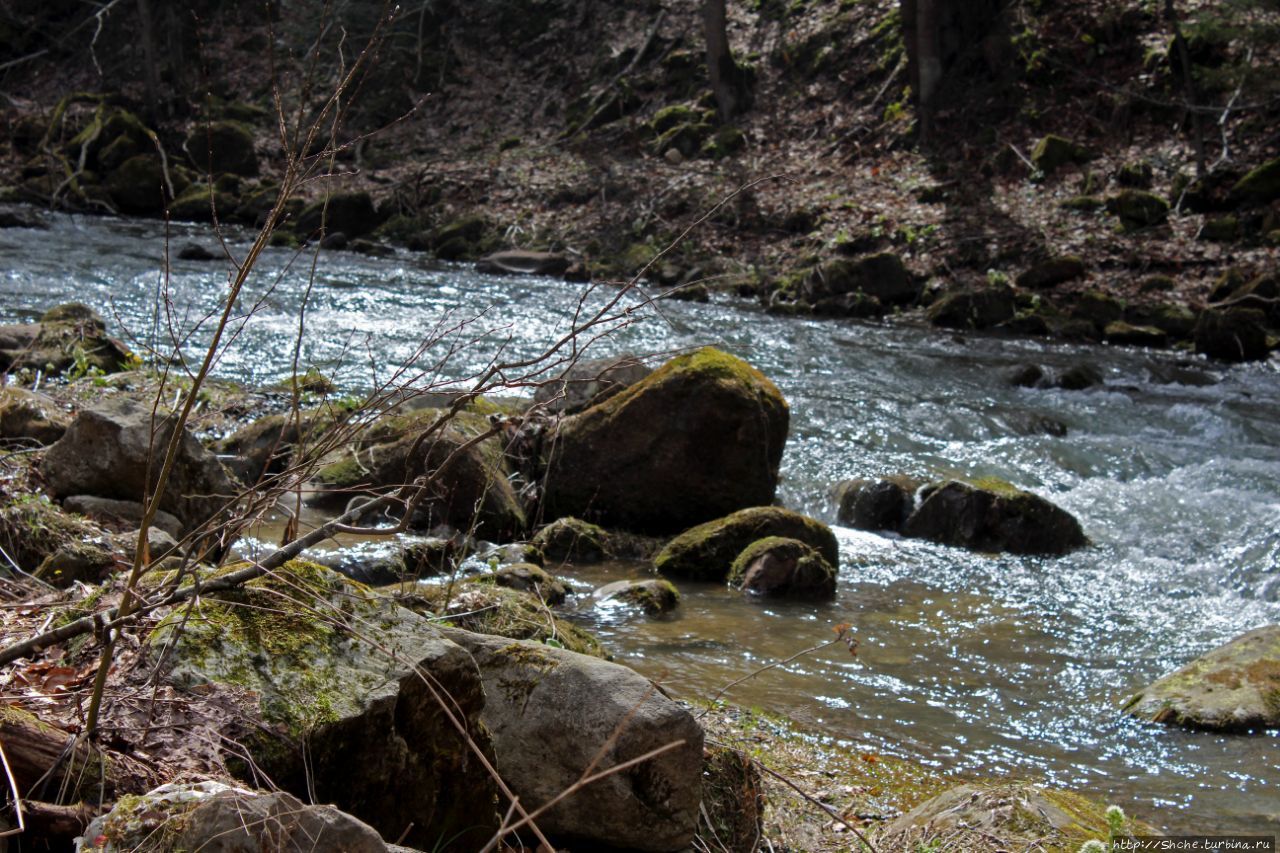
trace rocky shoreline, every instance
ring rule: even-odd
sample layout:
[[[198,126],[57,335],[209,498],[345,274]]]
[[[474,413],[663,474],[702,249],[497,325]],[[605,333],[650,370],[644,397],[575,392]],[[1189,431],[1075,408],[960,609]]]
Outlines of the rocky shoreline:
[[[11,464],[0,515],[0,544],[15,563],[4,583],[33,597],[24,617],[6,627],[7,643],[101,614],[118,599],[130,566],[144,566],[137,588],[156,607],[141,618],[113,676],[98,737],[75,747],[110,759],[89,783],[112,792],[98,810],[46,813],[51,838],[83,837],[79,849],[128,849],[144,834],[176,846],[221,832],[229,810],[261,810],[279,830],[272,843],[318,831],[360,850],[392,850],[401,839],[421,849],[474,849],[513,818],[505,797],[535,808],[580,784],[583,773],[626,765],[539,814],[537,826],[560,845],[675,852],[709,831],[741,837],[774,828],[794,807],[766,807],[780,793],[739,745],[710,744],[701,717],[608,656],[597,640],[555,614],[574,566],[622,556],[649,562],[651,574],[595,591],[650,619],[678,606],[681,584],[727,584],[748,597],[831,597],[840,563],[835,536],[822,522],[772,504],[788,428],[788,403],[766,376],[732,355],[708,348],[680,355],[654,370],[630,370],[633,358],[577,366],[534,403],[480,398],[433,399],[360,414],[329,405],[261,417],[263,391],[214,385],[224,421],[183,432],[141,556],[137,531],[153,448],[169,444],[175,417],[162,405],[152,420],[156,378],[106,333],[104,322],[83,305],[52,308],[35,330],[10,328],[13,379],[63,367],[48,396],[10,383],[0,397],[2,437],[30,449]],[[1052,553],[1089,545],[1077,521],[1043,498],[994,481],[915,483],[900,479],[832,485],[844,522],[986,551]],[[853,830],[870,832],[886,851],[955,831],[953,800],[965,797],[988,838],[1017,839],[1029,830],[1006,803],[1035,800],[1046,822],[1033,832],[1048,849],[1069,850],[1114,831],[1100,808],[1072,796],[1014,786],[938,780],[936,804],[909,786],[884,814],[818,813],[815,850]],[[1280,665],[1271,625],[1155,684],[1125,709],[1163,724],[1253,731],[1275,727]],[[413,534],[373,561],[347,557],[324,566],[295,557],[264,574],[234,557],[240,520],[271,509],[288,477],[295,477],[323,517],[350,525],[398,525]],[[85,682],[93,673],[99,642],[89,633],[52,638],[11,661],[27,686]],[[0,726],[33,745],[27,772],[43,774],[38,746],[56,744],[82,723],[73,704],[9,703]],[[428,486],[411,501],[381,505],[382,516],[360,520],[363,509],[415,480]],[[165,701],[139,726],[133,699],[149,692]],[[342,809],[298,808],[290,795]],[[1223,684],[1228,706],[1201,698]],[[254,792],[267,780],[290,794]]]

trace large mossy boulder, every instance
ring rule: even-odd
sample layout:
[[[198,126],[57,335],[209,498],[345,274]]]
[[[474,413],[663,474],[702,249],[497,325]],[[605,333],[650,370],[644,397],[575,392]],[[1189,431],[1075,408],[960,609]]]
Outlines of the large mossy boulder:
[[[1055,134],[1049,134],[1042,138],[1033,149],[1031,159],[1034,166],[1044,174],[1049,175],[1068,165],[1086,163],[1094,157],[1088,148]]]
[[[505,456],[502,436],[481,437],[492,431],[487,417],[468,410],[449,417],[443,409],[424,409],[416,412],[388,415],[371,424],[340,457],[316,473],[315,483],[319,489],[315,502],[345,504],[356,493],[382,493],[423,476],[429,477],[428,496],[419,506],[420,518],[413,520],[414,527],[429,528],[440,522],[494,541],[509,541],[522,535],[526,525],[525,513],[511,482],[512,473]],[[441,418],[446,418],[443,428],[436,425]]]
[[[991,477],[970,483],[957,480],[949,480],[925,487],[920,493],[920,502],[901,528],[904,536],[927,539],[944,544],[982,551],[1046,555],[1061,555],[1088,543],[1077,519],[1046,499]]]
[[[1127,232],[1137,231],[1164,223],[1167,219],[1170,207],[1169,203],[1164,199],[1147,191],[1131,189],[1126,189],[1106,199],[1106,209],[1119,219],[1122,229]]]
[[[96,311],[80,303],[67,303],[46,311],[37,323],[0,325],[0,371],[13,372],[24,370],[39,371],[49,375],[64,374],[71,380],[95,373],[114,373],[131,366],[135,360],[133,354],[119,341],[107,335],[104,321]]]
[[[307,205],[297,216],[294,230],[303,237],[318,236],[340,233],[349,238],[362,236],[376,229],[382,223],[382,218],[378,213],[371,196],[366,192],[346,192],[335,194]]]
[[[480,672],[470,654],[422,617],[315,564],[296,561],[241,588],[202,596],[198,610],[176,612],[162,620],[147,639],[147,655],[167,682],[181,689],[209,691],[223,685],[233,688],[249,733],[238,737],[256,765],[285,791],[336,805],[388,836],[428,847],[447,837],[460,849],[477,849],[496,828],[496,787],[473,753],[473,747],[493,758],[491,742],[479,719],[486,700]],[[473,746],[469,745],[452,720],[460,722]]]
[[[730,575],[735,559],[754,542],[771,537],[782,537],[797,540],[815,549],[827,563],[834,567],[839,566],[839,548],[837,539],[829,527],[821,522],[788,509],[769,506],[760,506],[742,510],[687,530],[669,542],[654,559],[654,565],[661,574],[672,577],[717,582],[726,580]]]
[[[1266,204],[1280,198],[1280,158],[1276,158],[1262,164],[1250,171],[1232,186],[1229,197],[1232,202],[1245,205],[1257,205]]]
[[[226,173],[252,178],[260,173],[251,130],[245,125],[235,121],[224,120],[206,124],[197,124],[191,131],[186,140],[186,150],[194,167],[201,173],[215,175]]]
[[[741,359],[709,347],[670,360],[651,375],[597,405],[562,420],[546,442],[543,512],[548,517],[576,516],[608,526],[649,533],[672,532],[744,508],[772,502],[789,424],[789,406],[773,382]]]
[[[1072,793],[1019,782],[1005,782],[996,784],[968,783],[960,785],[930,799],[883,827],[875,836],[875,843],[880,850],[1039,850],[1075,853],[1088,841],[1108,842],[1110,829],[1107,810],[1104,806]]]
[[[62,437],[47,450],[40,469],[54,496],[88,495],[134,501],[141,500],[158,481],[162,461],[176,425],[175,416],[154,415],[151,408],[128,399],[109,399],[96,407],[80,411]],[[160,508],[176,516],[189,531],[213,519],[239,492],[215,456],[203,447],[184,427],[166,488],[159,501]]]
[[[927,317],[932,324],[946,328],[959,329],[986,329],[1014,318],[1016,311],[1016,302],[1012,288],[1005,286],[993,286],[971,289],[965,289],[944,294],[928,308]]]
[[[110,811],[92,820],[82,836],[92,844],[81,849],[103,853],[119,853],[123,851],[198,850],[202,853],[243,853],[247,851],[271,851],[275,853],[313,853],[319,849],[358,853],[388,853],[389,847],[372,827],[329,805],[308,805],[286,792],[253,791],[210,780],[196,782],[166,784],[141,795],[120,798]]]
[[[615,773],[583,787],[550,808],[538,821],[543,832],[571,849],[618,848],[639,851],[680,851],[693,841],[701,798],[703,732],[691,713],[648,680],[624,666],[546,646],[445,629],[444,635],[470,651],[479,667],[489,699],[479,717],[492,736],[499,772],[527,809],[539,808],[576,784],[588,766],[600,772],[660,749],[667,750],[624,772]]]
[[[33,573],[52,555],[75,548],[83,543],[102,542],[106,540],[105,530],[74,513],[65,512],[43,495],[28,494],[5,499],[0,505],[0,547],[24,572]],[[0,570],[7,571],[7,566],[0,566]]]
[[[109,198],[122,213],[138,215],[158,215],[164,211],[166,203],[170,197],[162,163],[156,153],[144,153],[128,158],[108,175],[105,183]]]
[[[1280,728],[1280,625],[1268,625],[1249,632],[1209,652],[1136,693],[1126,702],[1125,711],[1134,716],[1154,722],[1217,731],[1257,731]]]
[[[891,306],[912,303],[920,297],[921,289],[897,254],[884,252],[859,258],[837,258],[814,267],[801,283],[801,294],[806,301],[814,303],[829,297],[858,293],[874,298],[880,305]]]
[[[607,584],[595,590],[591,595],[594,600],[601,603],[619,603],[636,607],[648,615],[655,616],[670,612],[678,606],[680,601],[680,594],[677,588],[669,581],[663,578],[650,578],[642,580],[621,580]]]
[[[754,542],[741,552],[732,564],[728,580],[729,586],[755,596],[818,599],[835,598],[837,569],[812,547],[798,540],[782,537],[768,537]]]
[[[1260,361],[1267,359],[1269,352],[1266,327],[1266,314],[1255,308],[1232,307],[1205,310],[1200,315],[1193,332],[1196,352],[1215,359],[1232,362]]]
[[[590,563],[599,562],[610,556],[607,542],[609,537],[607,531],[600,527],[573,517],[566,517],[557,520],[539,530],[531,542],[548,560],[572,563]]]

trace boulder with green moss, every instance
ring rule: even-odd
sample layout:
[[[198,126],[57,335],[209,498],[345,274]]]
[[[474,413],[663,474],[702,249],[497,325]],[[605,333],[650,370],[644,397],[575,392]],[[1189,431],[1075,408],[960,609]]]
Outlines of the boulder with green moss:
[[[661,578],[651,578],[642,580],[625,580],[609,583],[595,590],[591,596],[600,603],[620,603],[637,607],[649,615],[658,615],[669,612],[679,605],[680,597],[678,589],[668,580]]]
[[[571,414],[603,401],[650,375],[654,371],[634,355],[624,354],[620,356],[576,361],[555,379],[541,383],[535,391],[534,403],[551,412]]]
[[[41,462],[41,471],[54,496],[90,495],[125,500],[139,501],[157,482],[161,467],[154,462],[168,445],[177,423],[174,416],[153,416],[152,408],[126,398],[110,398],[96,407],[80,411],[61,439],[49,448]],[[159,497],[160,508],[175,515],[189,531],[217,516],[237,495],[239,491],[216,458],[185,427],[176,445],[176,452],[165,492]]]
[[[124,161],[107,175],[105,185],[109,198],[123,214],[158,215],[164,211],[166,203],[171,196],[163,165],[158,155],[152,152],[139,154]]]
[[[428,235],[427,243],[439,259],[450,260],[477,259],[497,249],[499,240],[496,228],[484,215],[471,213],[463,215],[453,220],[442,223]]]
[[[296,461],[295,453],[320,440],[324,432],[342,421],[342,413],[326,407],[300,411],[296,414],[278,413],[257,418],[216,443],[214,448],[223,458],[225,463],[241,482],[251,486],[265,476],[280,474]]]
[[[108,853],[195,850],[205,853],[238,853],[251,850],[278,853],[312,853],[318,849],[340,850],[344,853],[388,853],[389,847],[372,827],[329,805],[307,805],[289,793],[256,791],[208,780],[196,782],[167,784],[137,796],[121,797],[107,813],[92,820],[84,832],[85,845],[77,848],[85,853]]]
[[[37,323],[0,325],[0,369],[7,372],[38,371],[48,375],[65,374],[70,380],[90,375],[118,372],[133,365],[136,358],[121,342],[109,336],[102,318],[96,311],[80,303],[67,303],[48,310]]]
[[[422,501],[414,526],[425,530],[441,522],[491,540],[506,541],[521,536],[526,524],[525,513],[511,482],[512,473],[504,453],[503,437],[490,434],[490,419],[473,411],[462,411],[449,418],[443,409],[425,409],[387,415],[365,428],[352,445],[316,473],[315,484],[319,490],[314,502],[346,504],[354,494],[386,492],[424,475],[429,478],[427,497]]]
[[[1270,349],[1267,338],[1266,315],[1256,308],[1231,307],[1207,309],[1201,313],[1193,331],[1196,352],[1218,360],[1233,362],[1262,361],[1268,358]]]
[[[1266,204],[1280,198],[1280,157],[1268,161],[1251,170],[1232,186],[1229,197],[1233,203],[1247,205],[1257,205]]]
[[[215,219],[224,220],[232,218],[240,203],[238,197],[233,193],[222,190],[203,182],[198,182],[192,184],[169,203],[167,208],[170,219],[197,222],[211,222]]]
[[[980,551],[1051,555],[1065,554],[1088,543],[1079,523],[1074,517],[1048,500],[994,478],[985,478],[971,482],[949,480],[927,486],[920,492],[920,501],[901,529],[904,535]]]
[[[0,547],[25,572],[32,573],[50,556],[80,543],[105,540],[105,530],[76,514],[65,512],[43,495],[25,494],[6,498],[0,505]]]
[[[1170,207],[1166,200],[1148,191],[1130,189],[1126,189],[1106,199],[1106,209],[1118,218],[1124,231],[1128,232],[1137,231],[1164,223],[1167,219]]]
[[[502,566],[493,573],[492,579],[497,586],[529,593],[549,605],[558,605],[564,603],[568,594],[568,588],[539,566],[531,563],[515,563]]]
[[[305,237],[337,233],[341,233],[350,238],[361,236],[373,231],[381,224],[382,218],[379,214],[370,195],[366,192],[350,192],[336,193],[307,205],[298,215],[293,229]]]
[[[216,175],[223,173],[252,177],[259,174],[259,165],[251,130],[246,125],[235,121],[223,120],[206,124],[200,123],[193,127],[186,140],[185,148],[193,166],[201,173]]]
[[[800,288],[801,296],[807,301],[816,303],[828,297],[857,293],[873,298],[878,304],[888,306],[913,303],[920,296],[921,288],[907,269],[898,255],[889,251],[857,258],[837,258],[816,266],[803,278]]]
[[[478,719],[486,699],[479,671],[470,655],[421,616],[320,566],[298,561],[238,589],[203,595],[199,609],[175,612],[161,620],[147,640],[147,655],[166,681],[180,689],[210,690],[221,684],[235,688],[251,733],[239,738],[257,765],[283,790],[334,804],[394,838],[408,830],[408,843],[429,845],[460,832],[470,849],[484,844],[496,825],[496,786],[477,761],[473,747],[492,757],[491,743]],[[461,721],[472,747],[450,718]]]
[[[637,532],[670,532],[744,508],[772,502],[789,424],[789,406],[773,382],[741,359],[710,347],[671,359],[651,375],[610,398],[560,422],[546,442],[543,512],[549,517],[575,516]]]
[[[1103,337],[1106,342],[1111,344],[1155,348],[1165,348],[1168,344],[1168,334],[1163,330],[1153,326],[1135,325],[1122,321],[1113,321],[1106,325],[1103,332]]]
[[[890,477],[878,480],[856,479],[839,482],[831,491],[837,505],[837,518],[840,523],[859,529],[875,531],[899,531],[912,510],[915,492],[924,484],[909,477]]]
[[[1108,810],[1102,805],[1070,792],[1045,788],[1022,782],[962,784],[930,799],[883,827],[873,840],[881,850],[931,850],[935,849],[984,851],[1033,849],[1062,853],[1077,853],[1085,842],[1096,840],[1106,843],[1110,837]],[[1125,825],[1120,829],[1140,833],[1147,831],[1144,827]],[[1118,822],[1126,824],[1122,813]]]
[[[784,537],[801,541],[813,548],[832,566],[839,566],[839,543],[829,527],[821,522],[788,509],[770,506],[760,506],[742,510],[685,531],[670,541],[654,559],[654,565],[660,573],[674,577],[717,582],[726,580],[731,572],[734,561],[753,542],[770,537]]]
[[[1086,268],[1082,260],[1075,256],[1061,256],[1044,260],[1032,265],[1017,277],[1016,282],[1019,287],[1034,289],[1045,289],[1083,277],[1086,273]]]
[[[1093,158],[1092,152],[1086,147],[1054,134],[1049,134],[1042,138],[1032,150],[1031,160],[1035,167],[1046,175],[1051,174],[1068,165],[1086,163]]]
[[[1159,723],[1218,731],[1259,731],[1280,728],[1280,625],[1273,624],[1256,629],[1212,650],[1183,667],[1163,677],[1134,695],[1126,702],[1125,711],[1133,716]]]
[[[666,750],[623,772],[614,773],[581,788],[549,808],[538,820],[540,828],[560,845],[575,849],[616,848],[639,851],[677,851],[686,849],[693,840],[701,797],[703,733],[693,715],[647,679],[624,666],[542,645],[447,630],[445,635],[469,650],[478,664],[488,699],[480,719],[492,735],[499,772],[528,809],[539,808],[575,785],[589,766],[600,772],[661,749]]]
[[[752,543],[739,554],[732,564],[728,580],[729,585],[751,595],[773,597],[829,599],[835,596],[837,570],[812,547],[798,540],[782,537],[768,537]]]
[[[929,307],[926,313],[931,324],[947,328],[962,329],[987,329],[1013,318],[1016,312],[1016,304],[1014,294],[1011,287],[998,285],[961,290],[947,293]]]
[[[558,519],[542,528],[532,540],[532,544],[539,549],[546,558],[555,561],[573,563],[590,563],[602,561],[611,555],[607,546],[608,533],[600,527],[572,516]]]

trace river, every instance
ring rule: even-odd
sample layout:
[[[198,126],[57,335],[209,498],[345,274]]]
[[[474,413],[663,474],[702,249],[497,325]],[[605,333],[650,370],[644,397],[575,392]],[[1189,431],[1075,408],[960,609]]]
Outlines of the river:
[[[852,622],[861,642],[856,660],[840,645],[762,674],[732,691],[725,699],[779,713],[837,741],[896,752],[942,769],[983,776],[1019,776],[1079,789],[1173,831],[1280,832],[1280,731],[1249,737],[1186,732],[1127,720],[1116,709],[1131,691],[1228,639],[1280,617],[1280,381],[1276,363],[1226,367],[1177,354],[958,335],[915,327],[775,317],[738,301],[644,305],[636,304],[625,325],[590,347],[589,354],[660,353],[711,343],[746,358],[774,380],[791,403],[792,420],[779,493],[783,504],[835,522],[827,488],[839,479],[894,474],[995,476],[1045,495],[1078,517],[1093,545],[1059,559],[984,555],[840,528],[841,566],[838,600],[827,605],[754,603],[719,587],[687,585],[676,617],[652,621],[582,604],[576,613],[618,656],[682,694],[707,697],[727,681],[832,636],[833,625]],[[583,288],[549,279],[490,277],[405,254],[379,260],[349,253],[323,253],[311,278],[311,256],[272,248],[250,279],[247,304],[255,307],[217,367],[218,375],[258,384],[286,376],[301,315],[306,326],[301,355],[354,393],[386,378],[440,328],[481,315],[421,357],[416,381],[461,379],[482,368],[496,348],[515,355],[534,354],[569,327]],[[157,293],[169,293],[174,325],[201,343],[228,282],[228,264],[173,261],[164,275],[164,253],[196,235],[212,247],[205,228],[136,221],[58,215],[48,231],[0,230],[0,322],[24,320],[73,297],[101,310],[115,333],[130,329],[135,349],[167,340],[169,321],[156,315]],[[1104,385],[1082,391],[1011,388],[1003,373],[1028,362],[1061,368],[1087,362],[1103,373]],[[581,582],[621,577],[635,567],[603,567],[573,574]],[[228,231],[232,254],[243,253],[249,235]],[[589,307],[615,295],[605,286],[585,297]],[[1066,427],[1065,436],[1045,431],[1046,418]],[[466,344],[445,360],[449,342]]]

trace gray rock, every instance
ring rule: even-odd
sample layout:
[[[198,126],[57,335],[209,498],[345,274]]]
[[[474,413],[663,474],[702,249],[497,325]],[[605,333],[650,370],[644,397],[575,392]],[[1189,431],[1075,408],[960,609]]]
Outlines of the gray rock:
[[[50,444],[62,437],[72,418],[59,407],[55,401],[45,395],[15,387],[2,387],[0,391],[0,438],[11,439],[30,439],[43,444]]]
[[[914,494],[922,484],[904,476],[877,480],[857,479],[840,482],[832,490],[837,503],[837,518],[840,523],[858,529],[877,531],[899,531],[913,508]]]
[[[557,605],[564,602],[568,594],[568,588],[562,583],[554,578],[539,566],[529,563],[518,563],[504,566],[494,573],[494,583],[499,586],[531,593],[550,605]]]
[[[372,827],[329,805],[306,805],[288,793],[252,791],[212,781],[191,783],[164,785],[138,797],[122,798],[109,812],[94,819],[87,827],[82,841],[89,842],[104,835],[108,840],[107,851],[152,849],[199,850],[203,853],[239,853],[270,850],[274,853],[312,853],[321,849],[348,853],[385,853],[390,849]]]
[[[1128,714],[1156,722],[1219,731],[1255,731],[1280,727],[1280,625],[1268,625],[1249,632],[1207,653],[1181,668],[1161,678],[1129,699],[1124,708]]]
[[[1088,543],[1077,519],[1045,499],[992,477],[972,483],[950,480],[928,486],[920,492],[921,501],[903,526],[902,533],[908,537],[929,539],[940,543],[982,551],[1001,551],[1025,554],[1061,555]]]
[[[621,602],[638,607],[651,616],[669,612],[679,605],[680,596],[676,587],[667,580],[659,578],[651,578],[642,580],[623,580],[607,584],[599,588],[591,594],[597,602]]]
[[[912,303],[918,299],[922,289],[896,254],[885,252],[855,259],[837,258],[815,267],[802,281],[801,294],[808,302],[816,302],[824,298],[854,293],[860,293],[875,300],[876,305],[896,305]]]
[[[445,629],[445,636],[468,649],[480,667],[488,700],[480,718],[493,736],[499,771],[527,808],[537,808],[576,783],[588,767],[604,770],[674,743],[680,744],[632,768],[590,783],[551,808],[538,822],[549,836],[573,845],[598,845],[643,851],[675,851],[685,849],[693,839],[701,793],[703,732],[690,713],[633,670],[598,659],[528,642],[518,642]]]
[[[154,433],[151,409],[128,399],[115,399],[79,413],[62,438],[48,449],[40,468],[54,496],[91,495],[137,502],[158,478],[161,461],[176,422],[173,417],[157,416]],[[216,516],[238,492],[217,459],[186,430],[178,445],[178,454],[159,507],[175,516],[188,532]],[[146,478],[149,469],[152,476],[149,484]]]
[[[567,256],[559,253],[516,250],[507,250],[489,254],[477,261],[476,270],[481,273],[553,276],[562,276],[570,267],[571,261]]]
[[[139,526],[144,514],[145,509],[141,502],[98,497],[91,495],[72,495],[63,500],[63,508],[68,511],[80,514],[97,521],[109,524]],[[182,537],[182,523],[171,513],[159,510],[153,519],[153,525],[175,539]]]
[[[483,754],[492,755],[488,738],[478,722],[485,698],[479,671],[470,655],[421,616],[314,564],[297,561],[238,590],[205,595],[198,614],[174,613],[162,620],[147,640],[148,660],[163,664],[162,677],[179,689],[214,683],[233,686],[241,704],[227,722],[240,715],[252,734],[238,738],[260,769],[285,791],[333,803],[392,838],[412,827],[407,843],[427,846],[460,833],[457,849],[474,849],[490,836],[497,822],[494,784],[454,724],[457,720]]]
[[[577,412],[597,403],[601,402],[650,375],[654,371],[631,354],[615,357],[589,360],[576,363],[555,380],[541,385],[535,391],[534,402],[549,411],[568,414]]]

